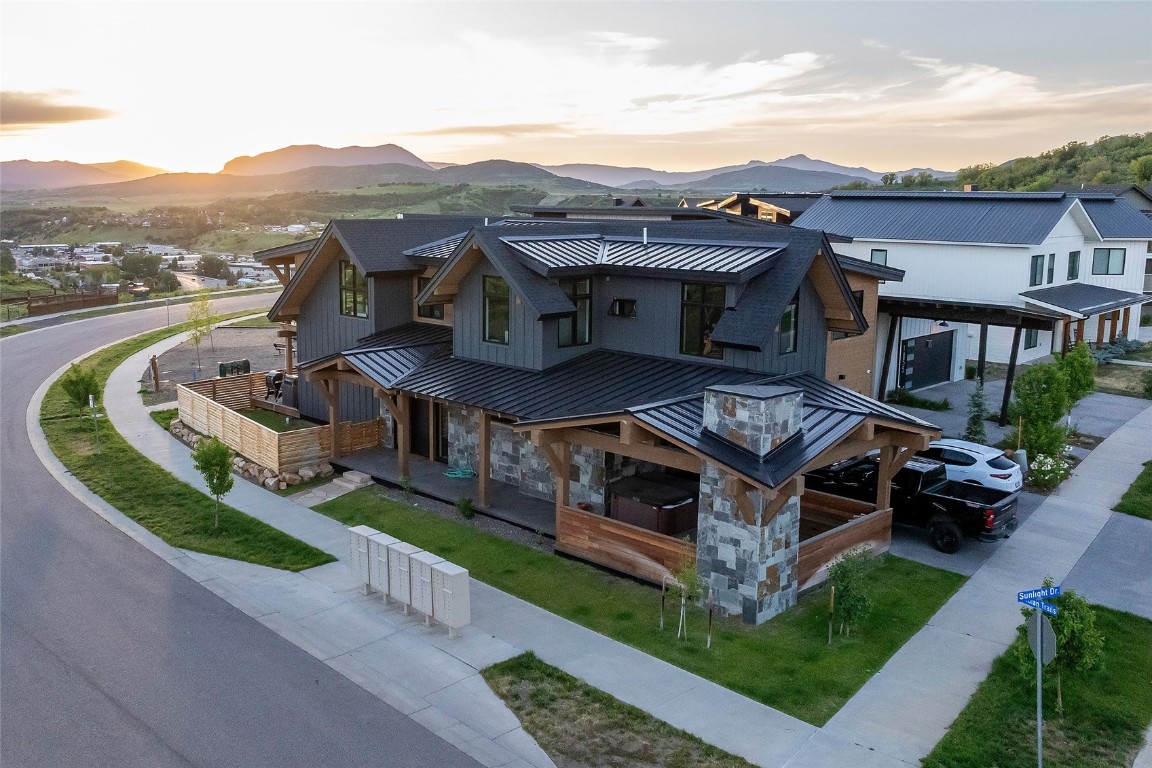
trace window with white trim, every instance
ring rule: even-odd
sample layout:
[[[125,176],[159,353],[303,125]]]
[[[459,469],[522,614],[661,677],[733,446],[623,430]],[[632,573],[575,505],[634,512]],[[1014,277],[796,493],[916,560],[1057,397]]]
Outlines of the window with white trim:
[[[1093,252],[1092,275],[1124,275],[1125,259],[1125,248],[1096,248]]]

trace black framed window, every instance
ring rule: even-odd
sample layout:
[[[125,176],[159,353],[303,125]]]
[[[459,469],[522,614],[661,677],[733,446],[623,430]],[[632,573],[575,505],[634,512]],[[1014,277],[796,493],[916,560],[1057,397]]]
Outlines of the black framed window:
[[[417,316],[423,318],[440,320],[444,319],[444,304],[440,303],[433,304],[419,305],[417,308]],[[431,282],[431,278],[425,277],[417,277],[417,293],[422,292]]]
[[[1124,273],[1126,251],[1122,248],[1096,248],[1093,252],[1092,275],[1120,275]]]
[[[711,334],[724,309],[726,292],[725,286],[720,284],[696,283],[682,283],[681,336],[680,354],[714,358],[719,359],[723,358],[723,351],[712,343]]]
[[[1067,278],[1069,280],[1074,280],[1078,279],[1079,273],[1080,251],[1073,251],[1069,253],[1068,259]]]
[[[871,263],[887,266],[887,249],[871,249],[870,259]]]
[[[361,318],[368,318],[367,277],[361,274],[350,261],[340,261],[339,269],[340,315]]]
[[[1031,349],[1036,348],[1039,344],[1038,336],[1039,332],[1037,329],[1025,329],[1024,342],[1024,349]]]
[[[778,350],[779,354],[785,354],[795,352],[797,347],[798,305],[798,293],[792,299],[786,307],[777,326]]]
[[[586,345],[590,343],[591,295],[591,278],[560,279],[560,287],[576,307],[576,312],[571,315],[563,316],[558,319],[558,346],[563,347]]]
[[[1036,286],[1042,284],[1044,273],[1044,255],[1040,254],[1031,256],[1031,270],[1029,284],[1031,286]]]
[[[615,317],[636,318],[636,299],[614,298],[610,306],[608,315]]]
[[[1055,265],[1055,253],[1049,254],[1048,261],[1046,282],[1049,284],[1053,283],[1054,279]]]
[[[509,339],[510,299],[509,286],[502,277],[485,276],[483,280],[483,341],[500,344],[508,344]]]

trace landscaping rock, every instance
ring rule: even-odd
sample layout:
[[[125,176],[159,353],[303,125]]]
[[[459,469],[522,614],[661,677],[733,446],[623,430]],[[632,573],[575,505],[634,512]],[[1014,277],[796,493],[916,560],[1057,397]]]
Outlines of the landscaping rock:
[[[287,483],[286,482],[280,481],[278,485],[279,490],[284,490],[288,488],[289,487]]]
[[[281,482],[285,483],[290,486],[298,485],[301,482],[302,478],[299,474],[291,473],[281,473],[280,478]]]
[[[332,476],[334,473],[334,469],[329,463],[325,462],[320,465],[318,470],[318,474],[322,477],[326,478]]]
[[[318,471],[315,467],[309,466],[303,466],[298,471],[298,476],[304,481],[309,481],[316,477]]]
[[[280,482],[278,478],[274,476],[264,479],[263,483],[264,487],[270,490],[274,490],[278,489]]]

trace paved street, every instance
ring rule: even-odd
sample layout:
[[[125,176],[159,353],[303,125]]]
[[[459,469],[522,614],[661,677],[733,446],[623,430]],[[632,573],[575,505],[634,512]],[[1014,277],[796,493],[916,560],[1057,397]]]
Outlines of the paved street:
[[[4,408],[0,446],[0,614],[0,675],[0,749],[4,766],[260,766],[477,765],[476,761],[204,588],[108,524],[56,483],[32,452],[23,413],[39,384],[67,361],[99,345],[165,323],[164,307],[65,324],[0,340],[0,371]],[[218,312],[270,305],[275,293],[213,301]],[[172,321],[183,318],[187,306],[172,306]]]

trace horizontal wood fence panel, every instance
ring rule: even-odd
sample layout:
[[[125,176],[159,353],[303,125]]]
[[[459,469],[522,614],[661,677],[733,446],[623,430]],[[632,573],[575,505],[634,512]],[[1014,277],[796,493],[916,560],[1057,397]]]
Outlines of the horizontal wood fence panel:
[[[889,550],[891,542],[892,509],[884,509],[856,518],[839,527],[827,531],[800,543],[798,558],[798,583],[801,590],[820,584],[828,578],[828,567],[834,560],[853,548],[866,545],[875,556]]]
[[[557,512],[556,549],[566,553],[654,583],[661,583],[665,576],[676,573],[687,562],[695,562],[696,548],[693,543],[570,507],[560,507]]]

